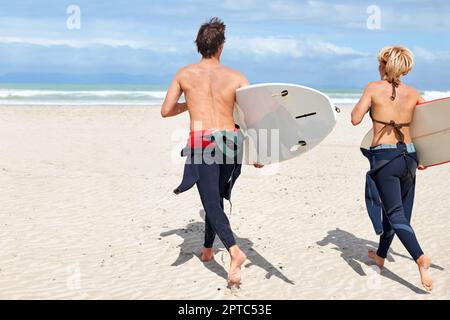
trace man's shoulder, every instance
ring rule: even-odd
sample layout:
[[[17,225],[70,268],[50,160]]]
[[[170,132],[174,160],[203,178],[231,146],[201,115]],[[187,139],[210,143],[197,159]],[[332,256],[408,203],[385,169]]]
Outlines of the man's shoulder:
[[[249,83],[247,79],[244,74],[243,74],[239,71],[223,65],[224,71],[223,73],[226,74],[229,79],[233,79],[233,82],[236,83],[237,87],[238,88],[249,85]]]
[[[227,66],[223,65],[222,66],[223,70],[228,73],[232,74],[232,75],[240,77],[244,77],[244,75],[240,72],[239,71]]]
[[[190,64],[185,66],[184,66],[179,69],[178,68],[177,75],[179,76],[190,72],[199,67],[195,64]]]

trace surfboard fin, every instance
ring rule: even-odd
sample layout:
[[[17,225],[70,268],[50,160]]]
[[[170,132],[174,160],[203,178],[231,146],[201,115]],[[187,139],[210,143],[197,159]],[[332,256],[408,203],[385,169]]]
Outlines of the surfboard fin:
[[[289,91],[288,90],[284,90],[279,94],[272,94],[272,97],[285,97],[289,95]]]

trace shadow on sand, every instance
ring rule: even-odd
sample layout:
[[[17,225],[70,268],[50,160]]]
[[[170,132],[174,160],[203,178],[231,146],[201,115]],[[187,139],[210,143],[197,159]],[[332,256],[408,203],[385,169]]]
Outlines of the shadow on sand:
[[[378,243],[370,240],[361,239],[346,231],[339,229],[334,230],[328,231],[328,235],[322,240],[316,243],[320,246],[326,246],[330,244],[334,245],[333,250],[339,251],[342,258],[353,270],[361,276],[365,276],[366,275],[360,263],[370,266],[375,264],[367,255],[369,249],[375,249],[378,247]],[[427,294],[428,292],[419,288],[400,277],[388,269],[385,267],[381,269],[381,276],[388,278],[401,284],[418,294]],[[391,262],[395,261],[394,256],[408,259],[412,261],[411,258],[396,252],[391,249],[390,250],[386,260]],[[432,263],[431,267],[438,270],[445,270],[441,267]]]
[[[172,266],[180,266],[195,257],[200,258],[200,251],[203,246],[204,226],[204,222],[190,222],[185,228],[172,230],[167,232],[161,233],[162,238],[173,235],[177,235],[184,239],[183,244],[180,244],[180,251],[179,255],[174,263],[172,263]],[[276,277],[290,284],[294,284],[294,282],[288,278],[271,263],[253,248],[253,242],[247,238],[240,238],[235,234],[236,241],[241,248],[246,254],[249,262],[244,266],[247,268],[251,266],[256,266],[266,271],[266,279],[270,279],[272,277]],[[222,264],[219,264],[215,259],[210,262],[204,263],[204,266],[212,272],[225,279],[227,279],[227,273]],[[216,238],[215,247],[215,252],[225,250],[223,244]],[[199,213],[203,220],[205,215],[202,209]]]

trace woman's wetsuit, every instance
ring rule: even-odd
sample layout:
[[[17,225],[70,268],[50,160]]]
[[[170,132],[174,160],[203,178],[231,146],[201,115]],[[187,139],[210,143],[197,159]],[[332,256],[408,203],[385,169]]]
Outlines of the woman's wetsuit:
[[[415,192],[416,170],[418,164],[417,155],[413,144],[405,144],[401,128],[409,126],[409,123],[398,124],[394,121],[384,122],[373,118],[371,112],[369,113],[373,121],[384,125],[381,131],[392,126],[398,140],[398,144],[383,144],[373,147],[368,150],[362,149],[363,154],[370,160],[371,170],[367,173],[366,190],[366,204],[376,232],[381,237],[377,255],[385,259],[390,246],[395,235],[397,235],[414,260],[415,262],[423,253],[410,224]]]

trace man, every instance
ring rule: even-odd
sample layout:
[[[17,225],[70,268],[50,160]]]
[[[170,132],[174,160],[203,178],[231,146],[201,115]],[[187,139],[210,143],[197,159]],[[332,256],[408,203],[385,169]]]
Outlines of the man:
[[[212,248],[216,233],[226,247],[231,257],[231,262],[228,277],[228,285],[239,285],[241,281],[240,269],[247,258],[236,243],[229,221],[224,211],[223,199],[229,199],[233,185],[240,173],[240,165],[237,154],[224,155],[223,150],[230,150],[230,140],[232,150],[236,151],[239,147],[237,142],[238,133],[233,117],[233,112],[236,95],[236,90],[249,84],[245,77],[240,73],[219,63],[225,41],[225,24],[216,17],[201,26],[196,40],[197,50],[203,56],[199,63],[186,66],[179,70],[169,88],[160,113],[164,117],[172,117],[188,111],[190,116],[190,138],[184,154],[188,156],[182,184],[175,190],[176,194],[186,191],[196,184],[206,213],[205,220],[205,241],[201,259],[204,263],[211,260],[215,257]],[[179,98],[184,92],[186,103],[179,103]]]

